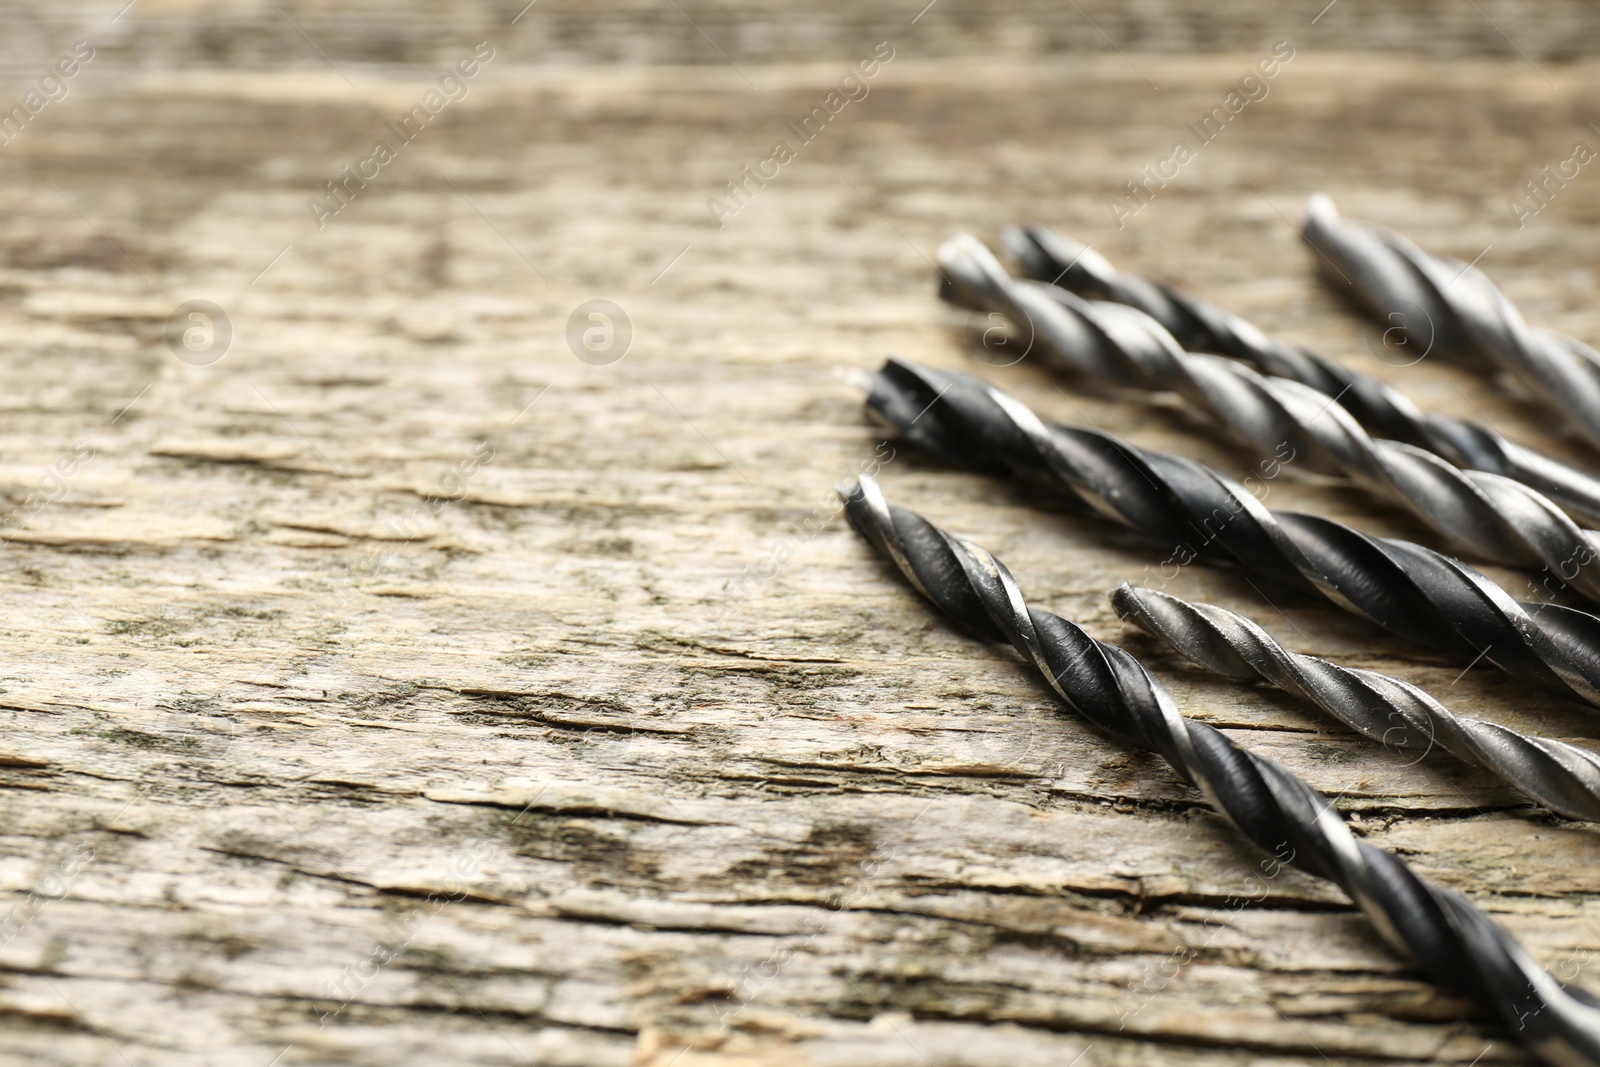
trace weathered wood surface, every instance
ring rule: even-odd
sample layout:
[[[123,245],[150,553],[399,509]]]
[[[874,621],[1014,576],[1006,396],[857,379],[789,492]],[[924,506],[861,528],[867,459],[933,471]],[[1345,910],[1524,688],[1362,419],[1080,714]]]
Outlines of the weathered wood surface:
[[[1067,227],[1124,266],[1163,274],[1405,387],[1423,402],[1583,456],[1505,389],[1428,361],[1403,369],[1317,285],[1290,223],[1314,189],[1443,251],[1481,260],[1537,321],[1596,339],[1597,178],[1586,171],[1520,233],[1503,204],[1521,182],[1586,138],[1600,69],[1487,58],[1448,62],[1317,53],[1309,42],[1255,105],[1120,232],[1103,202],[1244,72],[1258,53],[935,62],[918,55],[919,32],[947,40],[945,5],[815,63],[557,68],[509,29],[422,23],[442,64],[490,37],[498,54],[471,89],[320,232],[304,202],[424,93],[428,72],[208,70],[94,64],[0,154],[0,335],[5,383],[0,483],[21,510],[53,465],[77,466],[66,497],[29,514],[0,553],[1,801],[0,1062],[24,1064],[1187,1064],[1524,1061],[1493,1024],[1417,979],[1328,888],[1290,871],[1273,877],[1166,772],[1059,713],[1012,659],[950,632],[877,564],[833,513],[829,487],[881,453],[846,376],[890,351],[988,374],[1043,410],[1240,470],[1247,461],[1172,412],[1053,383],[1032,367],[984,367],[971,321],[935,303],[927,258],[946,234],[1030,217]],[[1203,678],[1118,624],[1103,595],[1164,555],[1107,526],[1037,510],[1012,488],[945,471],[902,449],[881,470],[889,494],[1003,554],[1034,597],[1147,655],[1191,711],[1336,795],[1362,833],[1498,915],[1546,963],[1595,985],[1598,841],[1444,761],[1408,766],[1291,703]],[[1189,567],[1168,588],[1246,611],[1293,647],[1395,671],[1475,713],[1580,742],[1598,737],[1592,715],[1405,647],[1307,602],[1263,602],[1235,576]],[[719,232],[704,203],[885,36],[898,50],[870,91]],[[593,297],[617,301],[635,328],[626,358],[605,367],[578,361],[563,338],[570,312]],[[172,309],[200,297],[225,308],[237,336],[212,366],[180,363],[162,339]],[[1348,491],[1284,476],[1270,500],[1425,540],[1422,530]],[[41,66],[89,29],[49,38]]]

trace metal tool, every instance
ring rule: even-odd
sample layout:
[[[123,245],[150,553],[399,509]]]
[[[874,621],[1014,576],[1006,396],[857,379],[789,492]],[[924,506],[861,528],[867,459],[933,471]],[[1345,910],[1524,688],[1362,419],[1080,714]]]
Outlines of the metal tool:
[[[1293,454],[1295,467],[1342,477],[1423,520],[1452,552],[1503,565],[1536,568],[1591,600],[1600,601],[1599,533],[1579,527],[1557,503],[1521,482],[1496,474],[1461,469],[1420,447],[1370,436],[1338,400],[1292,380],[1266,376],[1233,359],[1186,351],[1162,325],[1144,311],[1121,304],[1086,300],[1062,290],[1010,277],[992,253],[973,237],[961,234],[944,242],[937,255],[947,288],[963,303],[1004,313],[1045,361],[1079,375],[1089,375],[1150,390],[1171,391],[1265,456]]]
[[[1382,380],[1348,368],[1307,347],[1270,338],[1252,324],[1222,307],[1167,284],[1120,272],[1096,250],[1068,236],[1038,225],[1023,228],[1007,227],[1001,243],[1027,277],[1092,300],[1115,302],[1140,309],[1160,323],[1187,350],[1231,357],[1265,375],[1292,380],[1334,399],[1371,433],[1433,452],[1460,468],[1501,475],[1526,484],[1553,499],[1575,517],[1600,524],[1600,479],[1584,470],[1509,439],[1490,426],[1445,415],[1424,413],[1409,398]],[[1397,322],[1384,320],[1385,335],[1414,348],[1418,360],[1427,352],[1397,332]]]
[[[1600,353],[1575,338],[1528,325],[1516,307],[1480,270],[1454,259],[1430,255],[1396,232],[1371,224],[1342,219],[1330,198],[1318,194],[1309,199],[1302,237],[1318,252],[1324,278],[1338,291],[1353,295],[1372,320],[1403,332],[1419,352],[1436,355],[1483,369],[1504,371],[1527,386],[1545,406],[1566,416],[1592,444],[1600,445]]]
[[[891,359],[870,380],[868,412],[907,439],[959,467],[1020,478],[1044,489],[1061,501],[1130,526],[1166,546],[1167,563],[1180,567],[1194,561],[1235,563],[1248,574],[1323,598],[1402,637],[1452,654],[1469,665],[1483,659],[1511,674],[1572,699],[1600,707],[1600,618],[1578,609],[1552,604],[1519,603],[1472,567],[1407,541],[1373,537],[1321,516],[1267,510],[1245,486],[1189,458],[1139,448],[1094,428],[1047,425],[1020,401],[971,376]]]
[[[1166,593],[1125,583],[1112,592],[1111,601],[1118,614],[1160,639],[1194,663],[1232,679],[1258,681],[1313,703],[1368,739],[1416,753],[1418,761],[1437,749],[1491,772],[1533,801],[1569,818],[1600,822],[1600,755],[1559,740],[1527,735],[1481,719],[1456,716],[1424,690],[1401,680],[1369,670],[1345,668],[1315,656],[1290,652],[1248,618],[1214,605],[1192,603]]]
[[[864,476],[858,484],[841,490],[851,524],[919,592],[954,621],[984,640],[1010,643],[1068,706],[1121,743],[1159,754],[1255,845],[1286,856],[1286,862],[1341,886],[1393,948],[1416,961],[1435,982],[1467,994],[1494,1011],[1517,1039],[1550,1064],[1600,1063],[1600,1002],[1580,989],[1564,987],[1504,930],[1463,896],[1425,882],[1404,861],[1355,837],[1326,797],[1280,765],[1242,749],[1216,729],[1182,716],[1168,691],[1126,650],[1096,640],[1066,619],[1027,604],[1014,578],[1002,563],[980,547],[958,539],[912,512],[888,505],[873,479]]]

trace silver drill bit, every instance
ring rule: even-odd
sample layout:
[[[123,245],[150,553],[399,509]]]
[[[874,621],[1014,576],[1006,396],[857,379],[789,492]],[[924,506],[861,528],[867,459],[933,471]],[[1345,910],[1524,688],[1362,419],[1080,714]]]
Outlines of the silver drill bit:
[[[1159,322],[1187,351],[1220,354],[1242,361],[1264,375],[1293,380],[1335,399],[1371,433],[1431,451],[1461,468],[1496,474],[1521,482],[1558,501],[1570,514],[1600,523],[1600,479],[1577,467],[1510,440],[1488,426],[1444,415],[1424,413],[1402,393],[1379,379],[1345,367],[1307,347],[1270,339],[1252,324],[1223,308],[1170,285],[1117,271],[1099,252],[1065,235],[1041,226],[1005,229],[1001,241],[1027,276],[1093,300],[1110,301],[1138,308]]]
[[[1007,568],[979,546],[957,539],[913,512],[889,505],[872,479],[864,476],[857,485],[840,489],[851,525],[928,601],[980,638],[1012,645],[1066,705],[1119,742],[1160,755],[1246,837],[1294,865],[1340,886],[1396,951],[1416,961],[1435,982],[1464,993],[1495,1012],[1515,1037],[1551,1065],[1600,1064],[1600,1002],[1581,989],[1565,987],[1536,963],[1513,937],[1463,896],[1425,882],[1403,860],[1356,838],[1325,796],[1280,765],[1239,747],[1216,729],[1181,716],[1169,692],[1123,649],[1096,640],[1068,620],[1028,604]]]
[[[1249,575],[1323,598],[1403,638],[1436,648],[1471,664],[1483,659],[1511,674],[1569,698],[1600,707],[1600,618],[1572,607],[1518,602],[1472,567],[1407,541],[1370,536],[1321,516],[1267,510],[1245,486],[1187,457],[1141,449],[1094,428],[1046,424],[1020,401],[971,376],[891,359],[869,380],[868,413],[906,438],[954,465],[993,474],[1009,474],[1044,489],[1062,502],[1118,521],[1166,546],[1168,564],[1233,562]]]
[[[1365,737],[1393,747],[1419,750],[1419,761],[1437,746],[1466,763],[1488,770],[1537,803],[1575,820],[1600,821],[1600,755],[1555,739],[1526,735],[1484,720],[1456,716],[1425,691],[1399,679],[1368,670],[1346,668],[1314,656],[1290,652],[1246,617],[1213,605],[1192,603],[1162,592],[1123,584],[1110,595],[1118,616],[1131,621],[1200,666],[1233,679],[1261,680],[1288,694],[1310,701]]]
[[[1566,415],[1593,444],[1600,445],[1600,353],[1572,337],[1528,325],[1514,305],[1482,272],[1458,260],[1430,255],[1397,233],[1371,224],[1344,220],[1328,197],[1319,195],[1310,198],[1302,235],[1318,253],[1325,276],[1339,292],[1352,293],[1374,321],[1403,331],[1418,350],[1481,368],[1502,370],[1526,385],[1547,407]]]
[[[1079,374],[1096,374],[1151,390],[1173,391],[1265,456],[1293,454],[1296,467],[1343,477],[1422,519],[1453,552],[1502,565],[1543,569],[1591,600],[1600,601],[1600,566],[1586,566],[1600,557],[1600,533],[1578,527],[1557,504],[1523,483],[1495,474],[1461,470],[1431,452],[1401,442],[1372,438],[1338,400],[1290,379],[1267,377],[1233,359],[1186,351],[1162,325],[1142,310],[1117,303],[1091,301],[1035,282],[1013,279],[983,243],[964,233],[942,243],[937,255],[946,285],[967,303],[1005,314],[1045,360]]]

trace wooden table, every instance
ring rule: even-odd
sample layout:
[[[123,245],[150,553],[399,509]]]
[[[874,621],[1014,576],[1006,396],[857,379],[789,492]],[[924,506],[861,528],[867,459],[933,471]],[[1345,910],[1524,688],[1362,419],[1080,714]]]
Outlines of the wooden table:
[[[1074,23],[1092,53],[1027,43],[1077,17],[1010,4],[963,56],[960,5],[830,22],[824,45],[728,36],[729,13],[697,10],[728,63],[687,30],[659,55],[635,23],[584,31],[649,63],[563,64],[556,33],[573,8],[412,14],[390,26],[404,61],[345,53],[313,9],[250,15],[278,36],[227,38],[206,61],[199,13],[152,3],[106,23],[104,51],[0,153],[0,483],[17,518],[1,556],[0,1062],[22,1064],[1052,1065],[1526,1062],[1493,1023],[1417,978],[1326,884],[1286,871],[1246,908],[1259,860],[1154,758],[1134,755],[1059,711],[1012,657],[951,632],[873,558],[839,519],[831,486],[876,459],[888,494],[1003,555],[1036,600],[1145,655],[1190,712],[1333,793],[1359,832],[1496,914],[1543,962],[1596,988],[1598,841],[1442,759],[1409,766],[1288,699],[1206,678],[1116,621],[1104,594],[1160,560],[1152,546],[1105,524],[1039,509],[1022,492],[880,446],[849,376],[891,353],[982,373],[1046,412],[1241,471],[1250,461],[1183,414],[988,361],[972,342],[990,323],[936,302],[929,259],[945,235],[1038,219],[1090,241],[1120,266],[1167,277],[1404,388],[1427,408],[1491,421],[1512,436],[1593,461],[1510,389],[1430,360],[1405,368],[1317,282],[1294,226],[1311,191],[1489,271],[1537,322],[1596,341],[1600,177],[1587,169],[1519,231],[1505,201],[1594,132],[1600,68],[1547,55],[1569,38],[1545,24],[1531,58],[1328,52],[1354,30],[1229,22],[1222,52],[1114,51]],[[1190,566],[1168,589],[1245,611],[1292,647],[1400,674],[1469,713],[1588,743],[1593,714],[1394,642],[1352,619],[1286,596],[1269,605],[1236,574]],[[1283,37],[1300,47],[1256,101],[1121,230],[1105,203]],[[362,159],[479,39],[497,52],[453,101],[319,229],[306,202]],[[896,55],[720,229],[706,206],[885,39]],[[1426,531],[1350,489],[1286,475],[1269,501],[1428,542]],[[575,308],[603,298],[632,325],[626,353],[577,358],[567,339]],[[169,345],[169,317],[194,299],[220,307],[233,333],[225,353],[203,332]],[[7,55],[14,96],[89,27]]]

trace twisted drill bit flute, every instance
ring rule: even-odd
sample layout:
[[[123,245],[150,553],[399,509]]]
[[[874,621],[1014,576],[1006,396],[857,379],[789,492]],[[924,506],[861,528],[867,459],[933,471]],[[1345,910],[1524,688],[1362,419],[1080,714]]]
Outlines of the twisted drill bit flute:
[[[964,303],[1002,312],[1030,334],[1034,346],[1050,361],[1090,375],[1112,367],[1113,380],[1174,392],[1268,456],[1289,446],[1297,463],[1320,473],[1341,475],[1420,518],[1455,552],[1510,566],[1542,567],[1592,600],[1600,601],[1600,567],[1585,566],[1600,557],[1600,534],[1579,528],[1558,505],[1524,484],[1498,475],[1459,469],[1430,452],[1404,443],[1372,438],[1338,401],[1290,379],[1267,377],[1232,359],[1186,351],[1153,317],[1123,304],[1087,301],[1071,294],[1011,278],[989,250],[967,234],[946,240],[937,253],[947,289]]]
[[[1526,484],[1560,503],[1570,514],[1600,523],[1600,478],[1507,438],[1490,427],[1449,416],[1423,413],[1403,394],[1381,380],[1344,367],[1309,348],[1270,339],[1255,326],[1223,308],[1169,285],[1119,272],[1096,250],[1046,227],[1032,226],[1024,228],[1007,227],[1001,241],[1027,276],[1093,300],[1111,301],[1140,309],[1157,321],[1188,351],[1220,354],[1239,360],[1265,375],[1295,381],[1336,399],[1363,426],[1377,435],[1431,451],[1461,468],[1501,475]]]
[[[917,514],[887,504],[873,479],[864,476],[856,486],[841,490],[850,523],[929,602],[982,639],[1011,644],[1065,704],[1118,741],[1161,756],[1245,836],[1267,850],[1291,849],[1289,863],[1340,886],[1392,947],[1416,961],[1434,982],[1463,992],[1495,1011],[1513,1035],[1547,1062],[1562,1065],[1600,1063],[1600,1002],[1581,989],[1564,987],[1499,926],[1464,897],[1425,882],[1403,860],[1355,838],[1324,796],[1280,765],[1238,747],[1216,729],[1181,716],[1169,692],[1123,649],[1096,640],[1068,620],[1027,604],[1007,567],[981,548],[955,538]]]
[[[1338,291],[1352,293],[1371,319],[1402,330],[1421,350],[1483,369],[1499,369],[1522,381],[1547,407],[1565,414],[1592,444],[1600,445],[1600,353],[1572,337],[1528,325],[1514,305],[1483,273],[1454,259],[1430,255],[1397,233],[1371,224],[1344,220],[1327,196],[1311,197],[1301,235],[1319,253],[1324,275]]]
[[[1118,521],[1171,548],[1167,563],[1232,561],[1248,574],[1325,599],[1397,635],[1473,663],[1485,659],[1508,673],[1574,700],[1600,707],[1600,617],[1555,604],[1521,604],[1471,567],[1409,542],[1368,536],[1335,521],[1305,514],[1269,511],[1241,484],[1187,457],[1143,450],[1093,428],[1047,425],[1020,401],[969,375],[934,370],[892,358],[869,380],[868,413],[909,440],[956,466],[985,473],[1010,475],[1040,487],[1068,505]]]
[[[1600,821],[1600,755],[1558,740],[1526,735],[1480,719],[1457,717],[1426,692],[1402,680],[1368,670],[1344,668],[1318,657],[1289,652],[1245,616],[1212,605],[1191,603],[1165,593],[1122,584],[1110,597],[1118,615],[1162,640],[1194,663],[1231,679],[1261,680],[1284,692],[1311,702],[1368,739],[1407,748],[1422,747],[1424,757],[1436,744],[1465,763],[1488,770],[1538,804],[1575,820]]]

